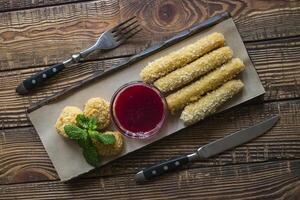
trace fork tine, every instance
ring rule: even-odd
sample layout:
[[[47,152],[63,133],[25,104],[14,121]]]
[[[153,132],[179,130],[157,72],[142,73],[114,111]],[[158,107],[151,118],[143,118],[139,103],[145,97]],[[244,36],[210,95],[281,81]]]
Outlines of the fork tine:
[[[127,30],[125,31],[127,32],[118,31],[118,33],[114,35],[114,37],[116,40],[120,40],[125,37],[125,39],[127,35],[128,37],[128,34],[134,30],[136,30],[139,26],[139,24],[136,25]]]
[[[142,31],[142,28],[141,28],[137,30],[136,31],[131,33],[132,34],[127,34],[126,37],[126,39],[128,39],[132,37],[141,31]]]
[[[136,25],[131,28],[127,30],[126,31],[125,33],[124,31],[124,35],[125,35],[132,31],[138,27],[139,27],[139,24]]]
[[[143,29],[141,28],[133,32],[130,33],[132,34],[128,34],[124,36],[124,37],[119,40],[118,39],[119,44],[121,44],[132,37],[138,33]]]
[[[114,32],[123,25],[128,22],[134,19],[135,18],[137,17],[135,16],[132,17],[125,21],[119,24],[111,29],[111,32]]]
[[[118,33],[123,31],[133,25],[137,23],[139,21],[136,20],[134,21],[133,22],[129,24],[124,27],[122,27],[115,31],[114,33],[118,34]]]
[[[116,36],[121,33],[122,34],[123,34],[122,30],[123,31],[133,25],[137,23],[138,21],[137,20],[129,24],[124,27],[117,28],[114,32],[112,32],[114,36]]]

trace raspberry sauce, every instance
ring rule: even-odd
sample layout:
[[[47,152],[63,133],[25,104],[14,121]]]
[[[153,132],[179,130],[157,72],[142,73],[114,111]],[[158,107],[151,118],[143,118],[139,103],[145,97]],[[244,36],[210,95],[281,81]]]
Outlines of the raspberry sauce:
[[[155,88],[151,86],[141,82],[134,82],[126,85],[122,87],[118,90],[113,99],[112,108],[113,119],[115,123],[122,132],[126,135],[130,137],[139,138],[144,138],[148,137],[153,134],[159,130],[164,120],[165,116],[165,102],[159,91]]]

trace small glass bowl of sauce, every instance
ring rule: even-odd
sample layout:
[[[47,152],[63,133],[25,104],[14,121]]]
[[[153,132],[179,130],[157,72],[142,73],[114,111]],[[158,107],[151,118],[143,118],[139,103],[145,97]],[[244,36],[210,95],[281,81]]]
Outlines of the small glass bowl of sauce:
[[[132,138],[144,139],[152,136],[158,132],[162,126],[165,120],[166,116],[166,103],[164,98],[158,89],[153,86],[147,84],[139,81],[128,83],[120,87],[115,93],[112,98],[111,107],[111,112],[113,121],[117,128],[126,136]]]

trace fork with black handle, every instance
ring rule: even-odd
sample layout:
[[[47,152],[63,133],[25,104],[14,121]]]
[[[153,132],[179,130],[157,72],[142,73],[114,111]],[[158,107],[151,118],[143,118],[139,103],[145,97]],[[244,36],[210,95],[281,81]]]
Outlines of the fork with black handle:
[[[141,27],[140,29],[135,16],[129,19],[108,30],[101,34],[95,44],[79,53],[74,55],[69,59],[61,63],[56,64],[35,74],[30,77],[26,79],[16,88],[16,92],[20,94],[26,94],[30,92],[34,88],[40,85],[47,80],[57,74],[65,68],[72,64],[77,63],[82,60],[94,51],[99,50],[105,51],[113,49],[117,47],[136,34],[141,31]]]

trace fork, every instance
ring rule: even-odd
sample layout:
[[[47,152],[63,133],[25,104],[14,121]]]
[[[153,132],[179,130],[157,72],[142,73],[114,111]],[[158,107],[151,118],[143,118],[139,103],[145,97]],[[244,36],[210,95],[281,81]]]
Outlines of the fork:
[[[115,48],[122,44],[127,40],[142,30],[138,24],[135,16],[129,19],[106,31],[100,35],[95,44],[79,53],[71,55],[71,58],[63,62],[56,64],[33,75],[23,81],[19,85],[16,89],[16,92],[20,94],[26,94],[30,92],[34,88],[40,85],[50,78],[54,76],[67,67],[72,64],[77,63],[85,58],[93,52],[97,50],[107,51]]]

